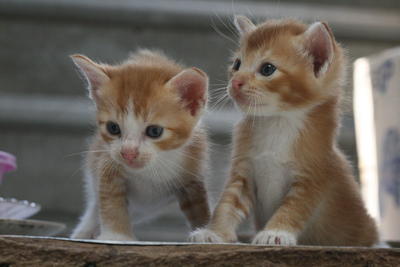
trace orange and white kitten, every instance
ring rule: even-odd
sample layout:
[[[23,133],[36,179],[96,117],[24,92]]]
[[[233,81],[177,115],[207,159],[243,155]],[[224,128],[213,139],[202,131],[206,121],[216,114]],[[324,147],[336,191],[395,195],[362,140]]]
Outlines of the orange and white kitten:
[[[207,170],[207,136],[200,123],[200,118],[207,102],[208,78],[204,72],[196,68],[184,68],[159,53],[146,50],[141,50],[134,54],[125,63],[113,66],[95,63],[83,55],[73,55],[72,59],[87,81],[90,97],[94,101],[97,111],[97,132],[94,137],[86,161],[87,206],[81,221],[73,231],[72,238],[112,240],[135,240],[132,223],[150,215],[170,202],[176,197],[183,212],[193,228],[203,226],[209,221],[209,210],[207,196],[203,179]]]
[[[337,146],[337,134],[340,121],[340,101],[345,69],[345,60],[343,52],[326,23],[317,22],[308,26],[294,20],[271,20],[256,26],[247,17],[237,16],[234,23],[241,35],[240,46],[230,73],[229,94],[244,115],[234,132],[234,145],[230,178],[207,227],[191,233],[190,240],[200,242],[237,242],[236,228],[240,222],[254,210],[257,233],[253,240],[253,244],[284,245],[326,245],[349,246],[370,246],[377,242],[377,229],[374,221],[367,213],[361,198],[358,186],[353,176],[350,164]]]

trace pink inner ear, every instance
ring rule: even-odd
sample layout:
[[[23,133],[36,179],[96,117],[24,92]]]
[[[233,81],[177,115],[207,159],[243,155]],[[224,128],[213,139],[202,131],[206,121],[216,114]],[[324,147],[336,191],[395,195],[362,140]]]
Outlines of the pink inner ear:
[[[91,90],[97,90],[104,84],[105,80],[102,76],[100,76],[96,73],[88,71],[87,74],[86,72],[88,78],[90,82]]]
[[[193,69],[186,70],[174,77],[172,81],[175,88],[177,89],[181,99],[192,116],[195,116],[200,109],[205,105],[206,100],[206,96],[207,86],[208,80],[204,73],[199,70],[192,68]]]
[[[95,99],[97,96],[97,91],[103,84],[109,80],[109,78],[106,73],[104,69],[100,65],[95,63],[88,58],[84,56],[80,55],[73,55],[72,58],[74,62],[82,74],[88,82],[88,86],[89,94],[90,98]]]
[[[199,84],[191,83],[193,84],[189,84],[186,88],[181,91],[181,98],[187,103],[186,106],[189,110],[192,116],[195,116],[197,111],[205,104],[204,93],[205,91],[204,86],[199,86]]]
[[[321,69],[322,67],[328,59],[329,57],[329,53],[326,48],[327,44],[326,45],[326,40],[322,39],[320,40],[316,40],[312,47],[311,48],[311,53],[313,56],[314,62],[313,60],[314,67],[314,71],[315,75],[317,75]]]
[[[308,40],[308,49],[313,58],[313,62],[314,72],[315,76],[319,76],[318,75],[325,63],[329,61],[333,53],[332,48],[332,41],[329,33],[326,28],[326,26],[321,23],[318,23],[310,26]]]

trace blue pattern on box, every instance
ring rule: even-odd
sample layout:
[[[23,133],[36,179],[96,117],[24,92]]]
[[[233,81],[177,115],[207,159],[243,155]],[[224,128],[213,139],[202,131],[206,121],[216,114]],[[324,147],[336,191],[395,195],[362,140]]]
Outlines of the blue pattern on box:
[[[394,73],[394,62],[391,60],[386,60],[386,61],[373,70],[373,76],[373,80],[372,78],[373,87],[378,90],[382,93],[386,93],[388,85],[388,83],[393,75]]]
[[[382,214],[384,213],[384,209],[382,196],[386,193],[393,197],[397,205],[400,206],[400,135],[398,129],[394,128],[389,128],[387,131],[383,141],[383,146],[382,156],[383,160],[380,165],[381,169],[380,173],[381,177],[379,186],[380,208]]]

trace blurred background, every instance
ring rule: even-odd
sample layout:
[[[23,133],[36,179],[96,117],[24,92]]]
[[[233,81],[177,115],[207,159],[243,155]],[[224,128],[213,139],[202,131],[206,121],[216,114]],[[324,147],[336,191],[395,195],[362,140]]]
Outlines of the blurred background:
[[[196,66],[206,71],[211,78],[211,93],[225,83],[227,66],[231,51],[235,49],[237,42],[231,21],[233,14],[245,14],[257,21],[267,18],[293,17],[309,22],[324,20],[330,24],[338,41],[347,49],[349,60],[348,84],[345,89],[347,98],[339,143],[356,167],[357,162],[351,102],[352,89],[351,64],[354,59],[376,53],[388,48],[400,45],[400,1],[394,0],[291,0],[262,1],[252,0],[140,0],[136,1],[118,0],[0,0],[0,149],[15,154],[18,160],[18,171],[7,175],[0,189],[0,196],[34,201],[42,205],[42,211],[34,218],[67,223],[68,228],[64,234],[68,234],[82,212],[84,207],[81,164],[87,145],[88,138],[93,132],[93,107],[86,96],[86,89],[77,74],[68,55],[80,52],[95,60],[112,64],[123,61],[129,53],[140,47],[161,49],[169,56],[189,66]],[[224,182],[228,160],[231,126],[240,118],[230,103],[222,103],[208,113],[206,119],[213,143],[212,164],[214,189],[211,193],[215,200]],[[150,240],[183,240],[188,230],[182,217],[175,204],[153,220],[136,227],[139,238]]]

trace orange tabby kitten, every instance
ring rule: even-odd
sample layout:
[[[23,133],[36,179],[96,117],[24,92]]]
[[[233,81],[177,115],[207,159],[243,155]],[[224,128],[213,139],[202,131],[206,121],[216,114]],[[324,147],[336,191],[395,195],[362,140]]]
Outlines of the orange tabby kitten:
[[[253,240],[253,244],[284,245],[327,245],[350,246],[370,246],[377,242],[377,233],[375,222],[367,213],[360,196],[359,189],[352,174],[351,166],[337,146],[336,138],[340,119],[340,101],[345,69],[345,60],[343,52],[326,23],[317,22],[309,26],[293,20],[272,20],[256,26],[247,17],[237,16],[234,22],[241,35],[240,47],[231,70],[229,93],[244,116],[234,132],[234,146],[230,178],[207,228],[197,230],[191,234],[190,240],[200,242],[233,242],[237,240],[236,229],[239,223],[254,210],[257,232]]]
[[[142,49],[121,65],[112,66],[96,63],[81,55],[73,55],[72,59],[88,82],[90,97],[96,105],[98,130],[93,139],[86,161],[87,206],[81,221],[72,234],[72,238],[94,238],[108,240],[136,240],[132,227],[132,223],[152,214],[156,208],[160,209],[176,197],[182,210],[193,228],[204,226],[209,220],[209,210],[203,178],[206,170],[207,146],[207,137],[199,121],[207,100],[208,78],[204,72],[196,68],[184,68],[160,54]]]

